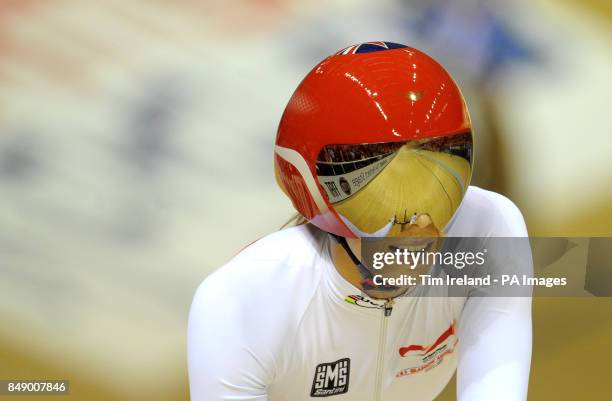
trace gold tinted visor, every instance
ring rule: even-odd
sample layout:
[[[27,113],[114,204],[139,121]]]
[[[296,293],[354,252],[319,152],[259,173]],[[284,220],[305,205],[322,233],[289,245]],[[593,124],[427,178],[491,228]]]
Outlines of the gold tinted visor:
[[[399,236],[406,226],[414,223],[420,214],[428,214],[438,229],[444,229],[456,211],[468,187],[472,170],[472,133],[468,132],[449,136],[437,137],[405,142],[400,142],[348,145],[326,145],[319,154],[316,167],[318,179],[329,201],[346,225],[358,236]]]

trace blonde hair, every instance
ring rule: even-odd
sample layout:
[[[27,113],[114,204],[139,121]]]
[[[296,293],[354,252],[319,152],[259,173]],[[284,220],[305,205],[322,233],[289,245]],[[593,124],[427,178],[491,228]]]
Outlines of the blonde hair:
[[[293,216],[280,227],[281,230],[288,227],[298,226],[307,223],[308,221],[306,218],[299,213],[295,213]]]

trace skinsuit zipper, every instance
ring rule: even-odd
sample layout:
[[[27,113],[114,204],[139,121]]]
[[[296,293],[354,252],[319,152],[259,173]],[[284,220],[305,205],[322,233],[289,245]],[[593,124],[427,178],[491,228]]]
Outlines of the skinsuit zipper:
[[[378,352],[377,371],[374,399],[376,401],[382,401],[383,384],[384,366],[384,358],[386,343],[388,319],[392,312],[394,300],[390,299],[385,302],[381,322]]]

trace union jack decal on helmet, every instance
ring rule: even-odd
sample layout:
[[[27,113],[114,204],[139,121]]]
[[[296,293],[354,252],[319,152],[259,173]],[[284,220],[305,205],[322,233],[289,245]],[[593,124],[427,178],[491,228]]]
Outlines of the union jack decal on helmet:
[[[390,42],[378,41],[373,42],[367,42],[347,47],[334,54],[337,55],[341,55],[354,54],[374,52],[378,51],[394,49],[403,48],[407,48],[408,46],[401,44]]]

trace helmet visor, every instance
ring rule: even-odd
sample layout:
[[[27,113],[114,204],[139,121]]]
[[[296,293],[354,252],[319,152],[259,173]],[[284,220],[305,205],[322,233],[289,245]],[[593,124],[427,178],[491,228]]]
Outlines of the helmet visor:
[[[350,230],[359,236],[399,236],[406,224],[413,224],[419,215],[428,214],[437,229],[443,229],[453,216],[467,190],[472,172],[472,132],[402,142],[326,145],[317,156],[316,171],[318,180],[329,202]]]

